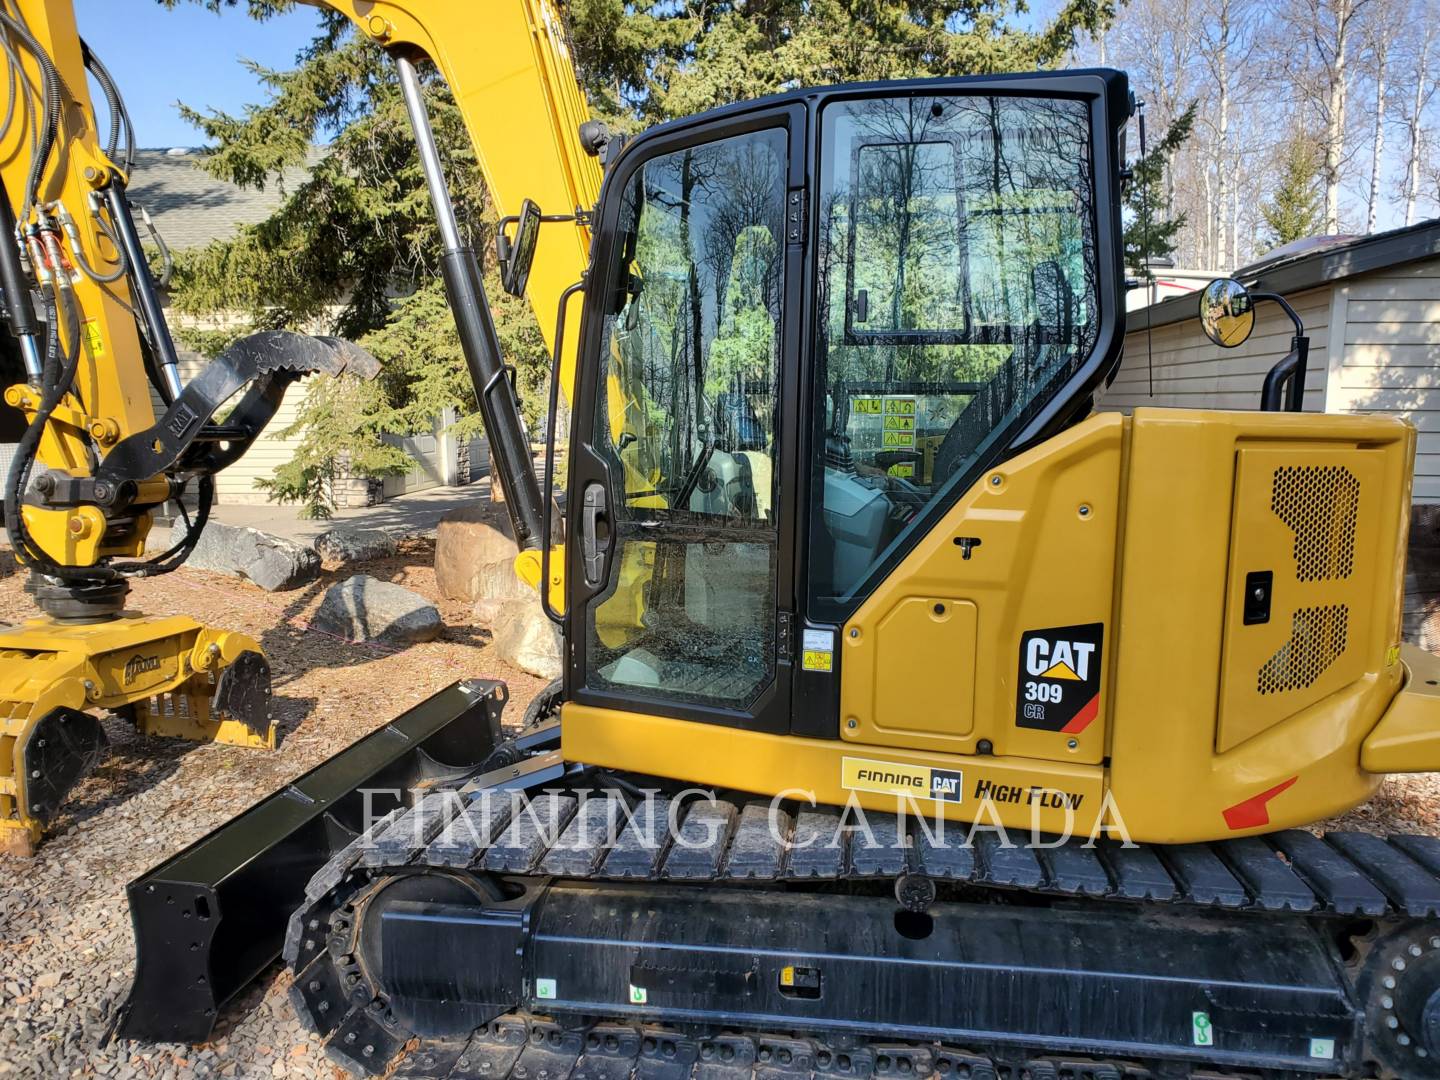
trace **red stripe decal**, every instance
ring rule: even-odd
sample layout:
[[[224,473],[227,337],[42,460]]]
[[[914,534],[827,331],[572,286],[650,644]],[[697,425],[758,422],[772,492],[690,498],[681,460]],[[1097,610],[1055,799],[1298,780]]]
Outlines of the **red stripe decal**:
[[[1298,779],[1298,774],[1269,789],[1224,810],[1223,815],[1229,828],[1235,830],[1261,827],[1269,824],[1268,802],[1295,784]]]
[[[1099,697],[1098,693],[1061,729],[1061,733],[1077,734],[1083,731],[1098,715],[1098,703]]]

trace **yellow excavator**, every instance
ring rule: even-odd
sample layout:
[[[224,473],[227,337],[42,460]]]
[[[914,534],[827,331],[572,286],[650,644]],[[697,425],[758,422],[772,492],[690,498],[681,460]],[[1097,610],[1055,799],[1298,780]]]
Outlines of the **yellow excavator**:
[[[710,112],[622,139],[586,117],[559,11],[545,0],[325,0],[394,56],[443,242],[443,276],[520,550],[516,566],[563,632],[564,677],[507,730],[503,684],[468,679],[439,692],[130,884],[137,977],[112,1034],[151,1041],[204,1041],[235,993],[283,957],[295,1009],[352,1072],[438,1079],[650,1080],[1440,1076],[1440,839],[1303,829],[1369,798],[1387,773],[1440,769],[1440,661],[1398,640],[1414,432],[1394,418],[1301,414],[1306,338],[1257,387],[1257,411],[1094,410],[1120,360],[1124,320],[1120,195],[1131,96],[1123,73],[1093,70],[807,88]],[[545,476],[539,484],[473,252],[457,227],[420,90],[427,59],[458,101],[503,225],[496,252],[506,290],[530,296],[553,349]],[[108,450],[95,435],[55,483],[81,509],[97,506],[101,474],[151,492],[211,460],[166,439],[214,423],[204,409],[183,425],[186,386],[154,426],[143,414]],[[103,390],[142,365],[140,350],[76,353],[64,344],[74,317],[58,300],[30,344],[46,362],[15,394],[39,400],[31,429],[115,414]],[[16,52],[46,53],[72,106],[84,81],[67,0],[19,0],[4,24]],[[1242,340],[1264,295],[1222,280],[1203,293],[1202,318],[1218,344]],[[83,218],[124,239],[113,154],[90,182],[73,147],[60,167],[111,206]],[[93,565],[41,529],[49,495],[30,483],[21,521],[57,565]],[[33,259],[4,282],[11,326],[24,345],[23,289],[42,292]],[[551,499],[559,397],[571,405],[564,506]],[[292,352],[350,356],[341,346],[289,344]],[[42,197],[13,210],[27,236]]]

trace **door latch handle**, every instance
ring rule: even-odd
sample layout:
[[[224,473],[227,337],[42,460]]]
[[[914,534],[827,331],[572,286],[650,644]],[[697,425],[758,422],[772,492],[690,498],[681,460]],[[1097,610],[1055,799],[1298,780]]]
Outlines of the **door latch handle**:
[[[581,531],[582,559],[586,584],[593,588],[599,587],[604,581],[604,571],[610,536],[607,501],[605,488],[601,483],[592,482],[585,487],[582,498],[581,516]]]

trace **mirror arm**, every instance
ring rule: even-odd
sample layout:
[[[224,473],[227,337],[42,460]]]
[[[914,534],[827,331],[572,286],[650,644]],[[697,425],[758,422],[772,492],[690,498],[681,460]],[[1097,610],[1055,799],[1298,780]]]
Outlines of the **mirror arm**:
[[[1293,308],[1284,297],[1277,293],[1263,292],[1253,292],[1249,294],[1253,300],[1269,300],[1277,303],[1291,320],[1295,328],[1296,337],[1304,336],[1304,327],[1301,319]]]
[[[1284,297],[1277,293],[1255,292],[1250,294],[1253,300],[1269,300],[1277,303],[1291,320],[1295,329],[1289,354],[1276,363],[1266,375],[1262,389],[1261,411],[1303,411],[1303,395],[1308,363],[1309,339],[1305,334],[1302,320]]]
[[[1303,410],[1303,396],[1309,345],[1309,338],[1302,334],[1292,338],[1291,351],[1267,372],[1262,389],[1260,410],[1270,412],[1286,411],[1299,412]]]

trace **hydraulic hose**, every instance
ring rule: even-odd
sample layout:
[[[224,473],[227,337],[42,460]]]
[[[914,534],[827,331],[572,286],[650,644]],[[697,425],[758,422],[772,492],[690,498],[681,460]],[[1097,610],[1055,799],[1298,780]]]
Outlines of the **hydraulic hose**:
[[[40,69],[44,103],[44,119],[40,129],[40,142],[37,152],[33,155],[25,192],[25,202],[21,220],[28,219],[31,208],[39,199],[40,186],[57,138],[64,84],[50,56],[22,22],[0,8],[0,24],[22,45],[31,53]]]

